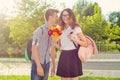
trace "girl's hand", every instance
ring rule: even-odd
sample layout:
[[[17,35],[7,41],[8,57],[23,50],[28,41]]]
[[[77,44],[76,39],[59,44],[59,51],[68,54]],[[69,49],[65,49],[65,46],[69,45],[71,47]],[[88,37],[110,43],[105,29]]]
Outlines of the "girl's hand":
[[[70,40],[75,41],[75,36],[74,36],[71,34],[69,34],[68,37]]]

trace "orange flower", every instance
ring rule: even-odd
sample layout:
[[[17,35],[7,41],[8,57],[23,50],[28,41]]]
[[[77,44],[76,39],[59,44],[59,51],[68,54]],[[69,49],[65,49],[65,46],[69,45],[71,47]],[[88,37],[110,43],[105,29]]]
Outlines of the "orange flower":
[[[48,35],[52,37],[53,38],[57,38],[62,34],[62,30],[61,26],[57,25],[54,25],[51,27],[50,28],[48,31]]]

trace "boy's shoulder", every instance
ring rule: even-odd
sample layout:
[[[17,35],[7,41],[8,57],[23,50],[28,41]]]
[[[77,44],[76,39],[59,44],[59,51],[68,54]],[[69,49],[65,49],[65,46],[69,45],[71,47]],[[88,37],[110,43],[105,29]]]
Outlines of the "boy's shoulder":
[[[37,33],[42,31],[43,28],[44,30],[44,25],[43,25],[41,26],[40,26],[36,29],[34,33]]]

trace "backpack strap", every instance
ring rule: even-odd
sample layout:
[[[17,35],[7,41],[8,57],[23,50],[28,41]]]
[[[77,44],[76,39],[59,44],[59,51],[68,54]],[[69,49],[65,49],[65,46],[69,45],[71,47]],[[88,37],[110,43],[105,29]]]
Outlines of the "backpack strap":
[[[43,36],[43,27],[41,27],[42,33]]]
[[[72,41],[76,49],[79,49],[80,45],[78,43],[78,46],[76,45],[74,41]],[[73,32],[70,32],[70,34],[73,34]]]
[[[72,41],[74,45],[77,50],[81,47],[80,46],[78,43],[78,46]]]
[[[39,38],[39,41],[40,43],[43,37],[43,33],[44,33],[43,27],[40,27],[40,28],[42,31],[42,36],[40,40]]]

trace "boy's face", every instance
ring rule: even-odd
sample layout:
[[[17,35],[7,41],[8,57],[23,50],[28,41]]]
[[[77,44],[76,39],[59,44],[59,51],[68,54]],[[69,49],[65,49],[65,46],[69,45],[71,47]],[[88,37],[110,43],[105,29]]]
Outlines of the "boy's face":
[[[52,24],[53,22],[53,26],[55,24],[57,24],[58,20],[58,15],[55,11],[54,13],[51,17],[50,20]]]

